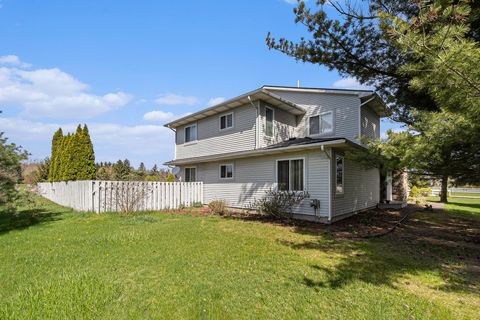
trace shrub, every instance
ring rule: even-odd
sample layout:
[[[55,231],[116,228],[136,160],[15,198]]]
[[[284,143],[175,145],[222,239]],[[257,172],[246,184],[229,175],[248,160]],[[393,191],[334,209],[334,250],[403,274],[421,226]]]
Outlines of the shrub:
[[[262,199],[256,200],[252,203],[252,209],[256,209],[261,213],[266,215],[271,216],[282,218],[291,218],[293,214],[292,209],[296,206],[300,204],[303,200],[309,197],[308,192],[286,191],[282,191],[274,190],[270,189]]]
[[[214,213],[221,215],[225,214],[226,210],[226,202],[223,200],[214,200],[209,203],[208,206]]]
[[[192,205],[192,207],[196,208],[200,208],[204,206],[203,205],[202,202],[194,202]]]
[[[427,201],[426,202],[426,197],[430,196],[432,194],[432,190],[429,188],[422,188],[415,186],[413,186],[410,191],[409,196],[416,204],[420,205],[424,205]]]
[[[415,186],[414,185],[410,191],[410,197],[414,198],[427,197],[431,195],[432,191],[430,188],[422,188]]]

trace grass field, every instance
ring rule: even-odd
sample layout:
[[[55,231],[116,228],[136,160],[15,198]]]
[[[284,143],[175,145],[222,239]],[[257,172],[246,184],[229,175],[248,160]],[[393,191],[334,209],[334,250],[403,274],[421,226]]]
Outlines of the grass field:
[[[466,192],[453,192],[449,195],[453,197],[457,196],[470,197],[480,197],[480,193]]]
[[[344,222],[346,232],[334,232],[336,226],[309,228],[207,216],[194,216],[186,214],[147,213],[131,216],[108,214],[100,215],[74,212],[36,197],[20,202],[17,214],[0,213],[0,319],[159,319],[236,319],[255,318],[390,319],[478,319],[480,308],[479,266],[480,202],[465,202],[448,204],[448,213],[414,213],[405,226],[382,238],[355,239],[355,223]]]

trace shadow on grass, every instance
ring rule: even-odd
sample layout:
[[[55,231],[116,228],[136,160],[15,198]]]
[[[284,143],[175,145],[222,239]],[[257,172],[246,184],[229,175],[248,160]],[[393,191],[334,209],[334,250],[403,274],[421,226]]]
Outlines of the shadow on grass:
[[[15,211],[0,211],[0,235],[14,230],[20,230],[28,228],[32,226],[46,223],[54,221],[60,220],[62,212],[54,212],[41,208],[37,209],[27,209]]]
[[[406,223],[392,233],[380,238],[371,239],[351,237],[349,240],[341,231],[344,227],[340,225],[327,226],[311,240],[303,242],[281,242],[285,245],[297,250],[316,250],[341,256],[340,262],[333,267],[327,267],[319,265],[311,265],[312,273],[308,273],[300,281],[308,287],[322,287],[339,288],[355,281],[360,281],[376,285],[383,285],[395,287],[400,279],[407,275],[418,275],[422,273],[432,273],[438,275],[443,281],[434,288],[440,290],[472,293],[476,295],[480,294],[480,221],[467,220],[444,213],[417,212],[412,214]],[[304,234],[310,232],[302,228],[297,228],[297,232]],[[359,231],[362,227],[361,223],[357,224]],[[345,221],[344,225],[352,225]],[[344,232],[350,232],[348,228]]]

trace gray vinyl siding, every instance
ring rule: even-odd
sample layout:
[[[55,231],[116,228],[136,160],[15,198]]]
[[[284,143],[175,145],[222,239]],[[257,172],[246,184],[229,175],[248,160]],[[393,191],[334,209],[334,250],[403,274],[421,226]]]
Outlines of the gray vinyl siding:
[[[317,115],[324,112],[332,111],[334,125],[333,132],[321,135],[321,137],[342,137],[357,141],[360,131],[359,125],[360,109],[360,97],[350,94],[334,94],[326,93],[300,92],[269,89],[272,93],[297,104],[307,110],[306,114],[298,120],[298,126],[296,132],[296,137],[304,137],[309,136],[309,117]]]
[[[268,146],[268,145],[277,143],[288,140],[290,138],[295,137],[296,131],[296,127],[297,123],[296,116],[289,113],[283,110],[269,105],[262,102],[260,103],[259,124],[259,132],[258,139],[259,141],[258,146],[259,148]],[[274,124],[273,122],[274,130],[272,138],[265,134],[266,121],[265,114],[267,107],[274,110]]]
[[[263,197],[270,188],[276,188],[276,160],[281,159],[287,159],[304,158],[305,172],[305,182],[306,190],[309,192],[310,198],[303,201],[301,205],[293,211],[294,213],[314,216],[314,210],[310,205],[310,199],[320,199],[320,209],[317,213],[318,217],[327,217],[329,210],[329,186],[328,181],[329,165],[330,161],[321,150],[303,152],[287,153],[283,155],[276,155],[242,159],[238,159],[234,161],[200,163],[196,165],[197,171],[197,181],[204,181],[204,202],[208,203],[213,200],[225,200],[230,207],[249,208],[251,203],[256,199]],[[220,179],[219,174],[219,164],[234,163],[234,178],[228,180]]]
[[[332,197],[332,218],[342,215],[374,207],[379,203],[380,197],[380,174],[378,168],[366,168],[355,162],[344,157],[344,193],[340,195],[335,194],[335,161],[332,161],[332,187],[331,191]],[[335,152],[333,156],[335,158]]]
[[[371,108],[367,106],[363,106],[361,110],[361,123],[362,127],[361,129],[362,135],[370,138],[375,139],[380,137],[380,118]]]
[[[219,118],[222,114],[215,115],[197,121],[197,141],[193,143],[184,144],[184,130],[185,126],[178,127],[176,130],[176,159],[180,159],[194,157],[233,152],[248,150],[253,150],[255,147],[255,134],[256,112],[255,108],[249,104],[234,109],[234,128],[228,130],[220,131],[219,126]]]

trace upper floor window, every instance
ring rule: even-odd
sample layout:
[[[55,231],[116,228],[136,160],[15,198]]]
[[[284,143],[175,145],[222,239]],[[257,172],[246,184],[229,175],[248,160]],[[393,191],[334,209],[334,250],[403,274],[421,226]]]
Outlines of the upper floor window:
[[[344,192],[344,157],[336,155],[336,160],[336,194],[343,194]]]
[[[184,169],[185,177],[185,182],[195,182],[196,180],[196,168],[194,167],[188,167]]]
[[[273,136],[273,128],[274,114],[274,110],[270,108],[266,107],[265,110],[266,125],[265,126],[265,135],[271,137]]]
[[[197,125],[195,124],[193,125],[192,125],[185,127],[184,132],[184,142],[186,143],[194,141],[198,140],[197,139]]]
[[[310,117],[309,120],[309,134],[312,135],[327,133],[332,132],[333,130],[333,116],[331,110],[330,112],[326,112],[319,115]]]
[[[291,160],[277,160],[277,176],[278,190],[285,191],[304,191],[304,159],[293,159]]]
[[[220,116],[220,130],[224,130],[228,129],[233,128],[233,113],[228,113],[230,114],[227,114]]]
[[[232,179],[234,174],[234,165],[232,164],[224,164],[220,165],[220,178],[223,179]]]

